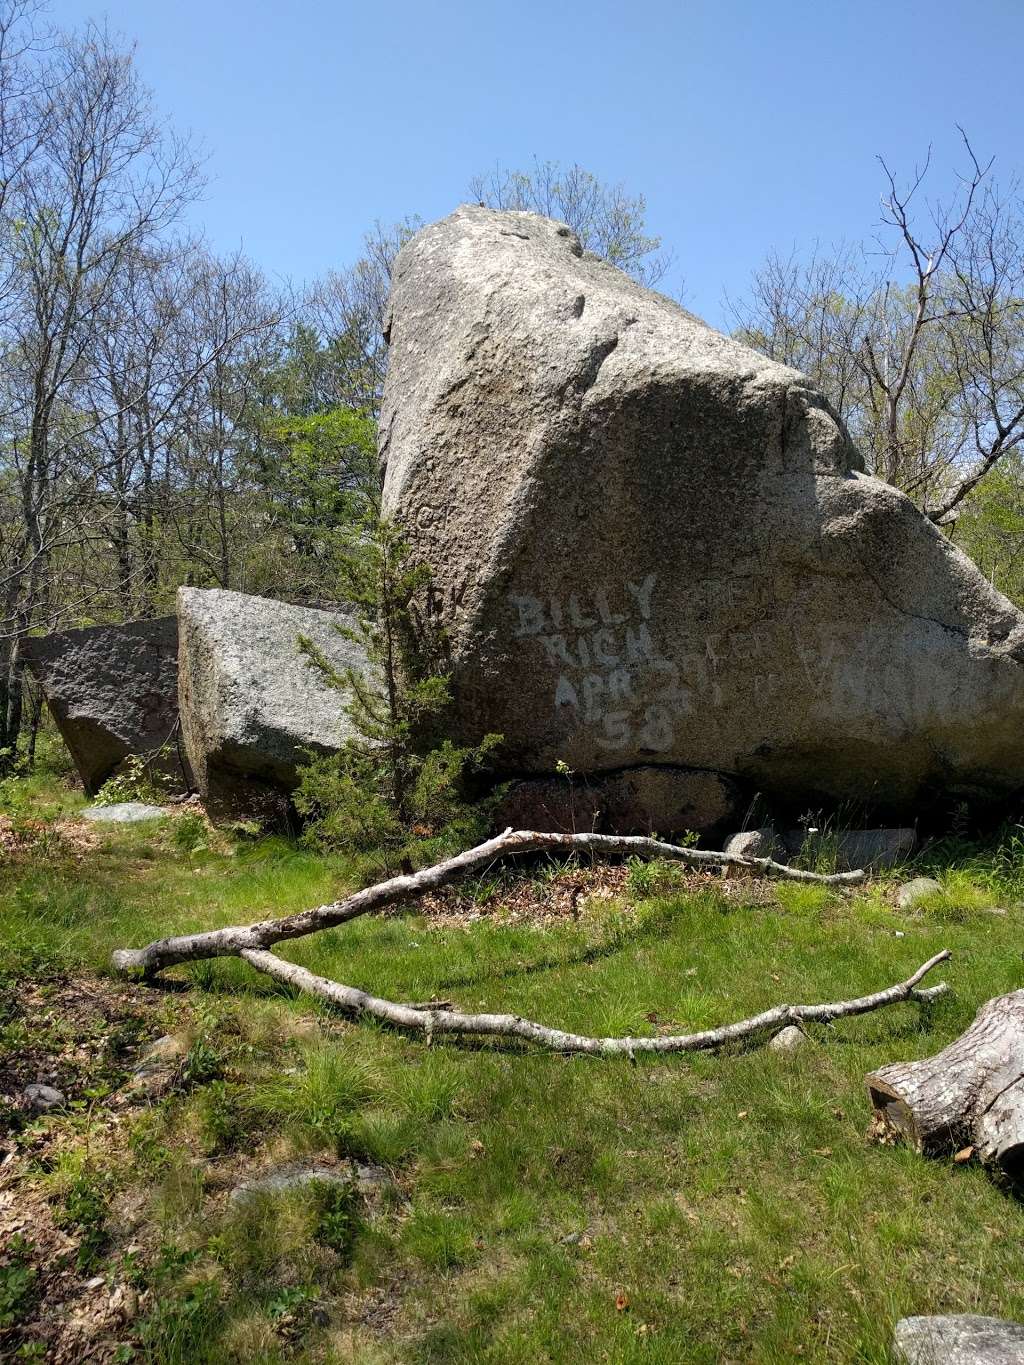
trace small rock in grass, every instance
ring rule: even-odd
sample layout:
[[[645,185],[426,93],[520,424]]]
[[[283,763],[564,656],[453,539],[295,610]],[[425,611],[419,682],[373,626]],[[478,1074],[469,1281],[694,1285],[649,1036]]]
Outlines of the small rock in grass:
[[[171,1035],[163,1035],[148,1046],[142,1055],[137,1071],[150,1067],[157,1063],[163,1063],[176,1060],[185,1054],[187,1048],[181,1040]]]
[[[919,1316],[904,1318],[895,1325],[894,1348],[896,1359],[906,1365],[1024,1365],[1024,1324],[981,1315],[946,1315],[942,1316]]]
[[[793,1052],[802,1046],[806,1041],[806,1037],[802,1030],[794,1025],[789,1025],[773,1036],[768,1045],[769,1050],[785,1053]]]
[[[96,806],[88,807],[81,811],[82,817],[93,822],[106,823],[138,823],[150,820],[164,818],[166,813],[162,808],[146,803],[134,801],[104,806]]]
[[[937,880],[927,877],[919,877],[902,884],[898,890],[897,899],[898,908],[902,910],[909,910],[915,908],[921,903],[942,890],[941,884]]]
[[[762,858],[773,858],[777,850],[777,835],[770,825],[733,834],[725,843],[723,851],[729,855]]]
[[[24,1088],[22,1095],[29,1108],[34,1112],[40,1114],[65,1106],[66,1098],[63,1092],[53,1087],[43,1084],[30,1084]]]
[[[354,1187],[362,1195],[372,1194],[390,1184],[390,1178],[382,1168],[360,1164],[354,1166],[348,1162],[335,1165],[289,1163],[260,1177],[239,1184],[230,1194],[229,1202],[234,1204],[254,1196],[279,1194],[314,1183],[321,1183]]]

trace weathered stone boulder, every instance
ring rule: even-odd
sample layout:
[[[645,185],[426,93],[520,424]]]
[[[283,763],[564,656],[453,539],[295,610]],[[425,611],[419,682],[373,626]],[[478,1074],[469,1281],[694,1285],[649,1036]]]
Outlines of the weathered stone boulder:
[[[943,888],[939,881],[930,877],[918,877],[905,882],[899,887],[897,895],[897,906],[900,910],[907,911],[913,910],[932,897],[941,894]]]
[[[936,791],[1003,794],[1024,785],[1024,618],[900,492],[871,476],[828,404],[805,377],[712,330],[697,318],[583,251],[569,228],[538,216],[465,207],[414,236],[395,264],[389,319],[390,359],[381,423],[385,510],[402,522],[416,552],[431,566],[437,617],[449,633],[458,729],[466,739],[501,731],[509,772],[550,776],[559,759],[588,777],[649,764],[715,770],[783,802],[852,800],[869,807],[906,811]]]
[[[920,1316],[901,1319],[896,1325],[894,1336],[894,1357],[904,1365],[1024,1365],[1024,1324],[987,1316],[963,1314],[959,1315]]]
[[[183,736],[197,787],[214,815],[276,819],[286,814],[288,793],[298,784],[298,768],[310,755],[335,751],[352,731],[339,696],[299,650],[299,636],[309,637],[339,670],[350,664],[360,666],[365,662],[358,649],[335,629],[347,619],[341,614],[228,591],[181,588],[178,593],[179,646],[179,693]]]
[[[22,642],[26,665],[36,680],[89,794],[94,794],[130,754],[152,757],[153,767],[180,789],[188,788],[189,779],[178,727],[177,672],[177,625],[174,616],[125,624],[74,629]]]
[[[779,842],[775,829],[769,825],[735,833],[726,840],[723,846],[723,852],[739,856],[776,859],[779,855]]]

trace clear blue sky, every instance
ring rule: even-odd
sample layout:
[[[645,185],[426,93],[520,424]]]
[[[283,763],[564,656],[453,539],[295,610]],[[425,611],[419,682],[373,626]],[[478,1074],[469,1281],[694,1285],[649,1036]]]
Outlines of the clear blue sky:
[[[538,157],[572,161],[647,197],[649,226],[675,251],[691,309],[720,322],[723,289],[736,294],[767,250],[867,235],[877,220],[880,177],[876,153],[908,173],[933,142],[938,193],[959,163],[956,121],[1005,179],[1024,167],[1019,64],[1024,45],[1022,0],[774,0],[639,0],[631,6],[606,0],[517,0],[398,0],[381,4],[325,0],[56,0],[51,16],[63,26],[98,17],[138,43],[138,63],[168,120],[194,134],[209,152],[210,188],[195,215],[217,248],[243,247],[268,273],[300,281],[355,258],[363,230],[376,218],[389,222],[415,211],[430,221],[466,199],[468,178],[498,162],[512,168]]]

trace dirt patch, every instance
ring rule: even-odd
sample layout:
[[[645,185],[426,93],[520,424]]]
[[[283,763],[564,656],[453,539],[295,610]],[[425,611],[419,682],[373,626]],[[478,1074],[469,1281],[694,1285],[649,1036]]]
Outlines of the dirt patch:
[[[12,1043],[0,1052],[0,1150],[5,1145],[3,1137],[15,1127],[14,1116],[24,1109],[20,1095],[27,1084],[40,1083],[56,1087],[65,1094],[70,1105],[87,1100],[87,1091],[109,1090],[128,1078],[137,1048],[155,1032],[154,1004],[167,1002],[164,994],[137,984],[127,986],[95,977],[60,977],[40,982],[24,981],[0,983],[0,1022],[6,1023]]]
[[[28,1275],[17,1326],[0,1331],[0,1358],[13,1359],[19,1347],[34,1347],[40,1359],[60,1363],[77,1361],[104,1362],[117,1360],[119,1348],[130,1343],[129,1323],[138,1311],[138,1296],[129,1285],[79,1271],[77,1261],[82,1239],[56,1225],[53,1207],[31,1180],[15,1178],[16,1162],[8,1160],[0,1175],[0,1281],[23,1265]]]
[[[9,1325],[0,1318],[0,1359],[14,1359],[18,1348],[35,1349],[37,1358],[54,1362],[104,1362],[127,1358],[124,1353],[133,1343],[131,1324],[146,1307],[140,1296],[103,1255],[104,1274],[97,1273],[100,1258],[89,1254],[90,1224],[82,1206],[55,1196],[51,1177],[65,1155],[83,1146],[97,1154],[117,1145],[127,1107],[146,1101],[129,1087],[141,1049],[157,1034],[167,995],[138,983],[126,986],[100,978],[83,976],[7,983],[0,989],[0,1017],[7,1043],[0,1053],[0,1300],[6,1293]],[[63,1092],[65,1106],[40,1116],[32,1113],[22,1097],[25,1086],[39,1081]]]
[[[652,895],[691,895],[712,891],[738,903],[767,906],[774,903],[774,884],[766,878],[747,876],[723,877],[718,870],[693,870],[675,865],[661,878],[656,873],[649,888],[630,890],[630,868],[620,864],[596,864],[591,866],[561,869],[551,876],[512,874],[448,886],[421,898],[414,907],[437,927],[463,927],[487,919],[543,926],[578,919],[588,911],[588,902],[619,901],[627,906],[635,900]]]
[[[0,863],[27,857],[37,858],[41,855],[60,857],[80,856],[95,850],[100,845],[100,833],[85,822],[68,816],[55,820],[14,816],[0,813]]]

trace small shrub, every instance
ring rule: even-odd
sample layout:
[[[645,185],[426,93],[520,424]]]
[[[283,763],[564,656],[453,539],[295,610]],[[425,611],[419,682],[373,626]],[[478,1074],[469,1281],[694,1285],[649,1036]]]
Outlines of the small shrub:
[[[189,856],[206,846],[209,831],[204,816],[197,810],[187,810],[173,823],[172,842],[179,851]]]
[[[336,1253],[345,1263],[349,1261],[361,1226],[360,1207],[358,1192],[352,1185],[324,1184],[318,1187],[319,1197],[314,1234],[314,1239]]]
[[[142,755],[130,755],[124,762],[119,771],[105,782],[94,798],[94,805],[109,806],[134,801],[153,803],[159,802],[166,794],[167,780],[152,769],[152,756]]]
[[[200,1086],[219,1078],[222,1070],[223,1060],[220,1049],[204,1036],[200,1036],[193,1042],[183,1061],[181,1069],[181,1082],[189,1086]]]
[[[680,865],[660,859],[648,860],[631,856],[627,861],[627,890],[633,899],[644,899],[669,894],[682,884],[682,869]]]
[[[0,1255],[0,1329],[13,1326],[24,1316],[34,1296],[34,1288],[38,1273],[32,1262],[33,1244],[19,1234],[15,1234]]]
[[[196,1101],[200,1143],[205,1155],[214,1155],[234,1149],[247,1131],[245,1097],[241,1088],[219,1079],[209,1082],[200,1092]]]
[[[292,801],[306,823],[305,842],[322,850],[402,848],[413,838],[432,838],[451,825],[475,822],[467,787],[488,762],[501,737],[486,734],[476,746],[458,747],[444,735],[443,717],[451,702],[447,677],[442,671],[443,641],[436,630],[426,627],[418,606],[429,586],[429,570],[411,561],[410,550],[399,531],[373,508],[343,544],[338,559],[340,597],[354,608],[353,624],[335,626],[341,636],[359,648],[367,666],[338,668],[314,642],[301,636],[297,645],[328,686],[339,693],[352,733],[336,754],[309,758]]]
[[[80,1240],[75,1263],[80,1271],[86,1272],[95,1269],[107,1240],[108,1193],[100,1178],[83,1169],[67,1183],[62,1193],[56,1219],[58,1225],[76,1234]]]

